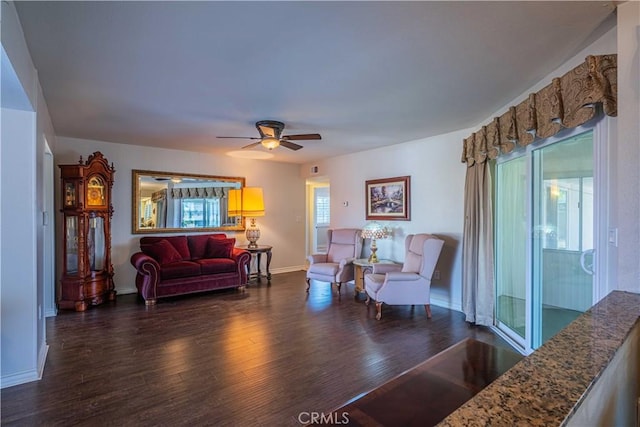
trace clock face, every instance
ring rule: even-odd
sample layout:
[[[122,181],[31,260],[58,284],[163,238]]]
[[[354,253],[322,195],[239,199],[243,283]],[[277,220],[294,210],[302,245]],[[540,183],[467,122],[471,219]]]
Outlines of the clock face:
[[[102,180],[98,177],[95,176],[90,179],[88,183],[87,194],[87,205],[92,206],[101,206],[105,205],[104,194],[104,184]]]
[[[104,204],[104,200],[102,194],[102,189],[100,188],[90,188],[88,189],[87,200],[87,204],[90,205],[102,205]]]

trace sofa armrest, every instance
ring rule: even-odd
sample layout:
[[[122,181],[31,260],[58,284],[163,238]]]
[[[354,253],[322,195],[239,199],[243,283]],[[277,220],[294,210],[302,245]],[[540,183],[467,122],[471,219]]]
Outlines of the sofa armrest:
[[[234,246],[232,253],[232,259],[236,262],[240,276],[240,285],[245,285],[248,281],[249,267],[251,260],[251,254],[249,251],[235,247]]]
[[[403,266],[402,264],[379,263],[373,263],[372,266],[372,273],[375,274],[384,274],[392,272],[400,272]]]
[[[417,273],[409,272],[402,272],[399,271],[395,272],[390,272],[386,274],[386,283],[393,282],[411,282],[415,281],[424,280],[424,278]]]
[[[310,264],[321,263],[327,262],[327,254],[312,254],[307,257],[308,261],[309,259]]]
[[[341,259],[339,265],[340,269],[344,268],[345,266],[353,263],[353,260],[354,262],[356,258],[354,257],[347,257],[349,258],[345,258]]]
[[[136,284],[138,291],[147,304],[154,304],[157,298],[157,286],[160,279],[160,271],[161,267],[157,261],[151,257],[141,252],[136,252],[131,257],[131,263],[137,271]]]

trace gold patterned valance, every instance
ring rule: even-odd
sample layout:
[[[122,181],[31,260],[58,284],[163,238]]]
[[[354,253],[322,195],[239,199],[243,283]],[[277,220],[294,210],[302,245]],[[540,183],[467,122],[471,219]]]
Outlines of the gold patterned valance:
[[[487,158],[494,159],[515,149],[516,145],[525,146],[531,144],[536,138],[543,139],[554,135],[564,128],[573,128],[585,123],[595,116],[596,104],[602,104],[604,113],[610,116],[617,116],[617,55],[588,56],[584,62],[561,77],[553,79],[551,83],[536,93],[532,93],[518,105],[512,106],[504,113],[468,137],[463,142],[462,162],[470,166],[476,163],[483,163]]]

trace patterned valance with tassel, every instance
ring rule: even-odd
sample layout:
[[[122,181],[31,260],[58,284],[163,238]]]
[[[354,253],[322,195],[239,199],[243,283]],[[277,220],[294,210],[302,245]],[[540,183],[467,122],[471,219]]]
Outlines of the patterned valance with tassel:
[[[201,188],[175,188],[171,189],[171,194],[172,198],[176,199],[189,198],[221,198],[226,197],[226,192],[229,190],[222,187],[205,187]]]
[[[462,162],[469,166],[497,158],[500,154],[512,152],[517,145],[524,146],[531,144],[537,138],[541,139],[551,137],[564,128],[573,128],[585,123],[595,116],[597,104],[602,104],[603,112],[610,116],[617,116],[617,55],[588,56],[584,62],[561,77],[553,79],[552,83],[535,93],[532,93],[518,105],[510,107],[506,112],[471,135],[463,141]]]

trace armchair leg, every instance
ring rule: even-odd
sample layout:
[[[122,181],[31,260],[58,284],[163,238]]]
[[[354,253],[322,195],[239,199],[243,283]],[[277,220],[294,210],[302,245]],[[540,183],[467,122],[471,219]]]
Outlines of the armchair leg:
[[[376,302],[376,310],[377,308],[376,320],[380,320],[381,318],[381,311],[382,303],[380,302]]]
[[[336,285],[338,293],[339,295],[341,292],[341,282],[337,282]]]
[[[430,304],[426,304],[425,307],[426,312],[428,320],[429,319],[431,319],[432,315],[431,311]]]
[[[306,280],[307,285],[306,287],[306,291],[308,294],[310,287],[310,280],[308,277]]]

